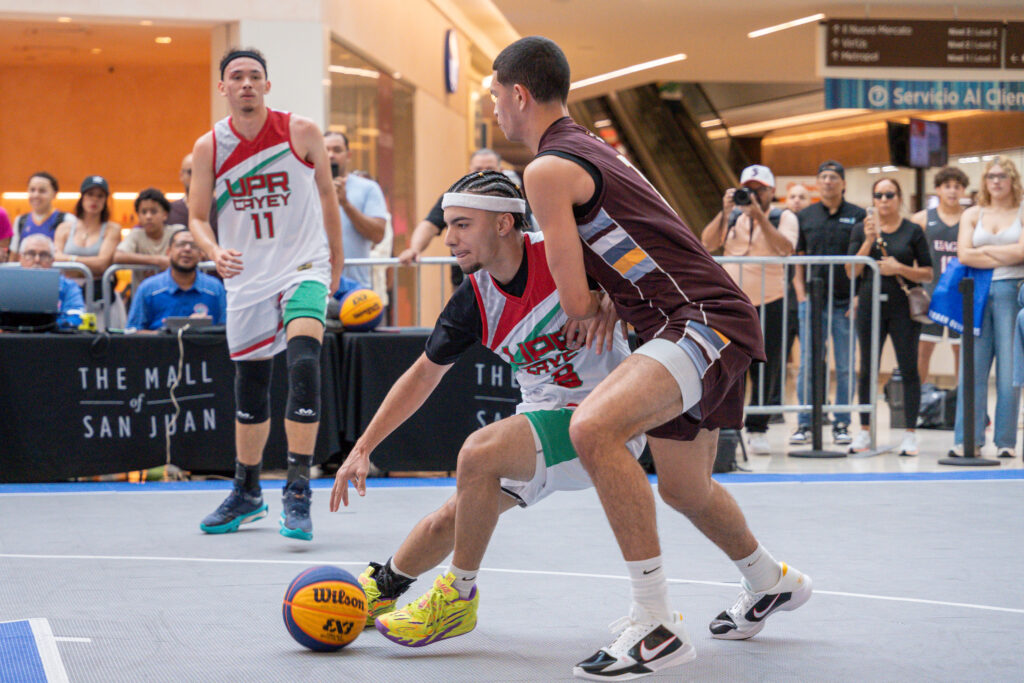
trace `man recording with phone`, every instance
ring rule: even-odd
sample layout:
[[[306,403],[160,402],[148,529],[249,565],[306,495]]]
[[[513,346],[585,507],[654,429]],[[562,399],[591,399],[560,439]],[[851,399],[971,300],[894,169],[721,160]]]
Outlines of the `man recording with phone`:
[[[727,189],[723,197],[722,209],[705,228],[702,234],[702,242],[710,252],[722,247],[724,256],[787,256],[792,254],[798,237],[798,224],[796,215],[788,209],[770,208],[775,192],[775,179],[770,169],[762,165],[752,165],[743,170],[740,177],[740,187]],[[784,268],[781,264],[757,264],[743,265],[728,263],[723,265],[758,310],[762,323],[767,361],[763,366],[758,363],[752,364],[750,370],[753,388],[750,406],[781,404],[781,371],[784,355],[783,319],[785,283]],[[758,454],[769,454],[771,450],[766,436],[770,415],[748,415],[744,418],[751,452]]]
[[[324,142],[330,164],[335,189],[341,210],[343,245],[345,256],[349,258],[369,258],[371,248],[384,238],[388,213],[383,193],[379,185],[374,181],[348,172],[347,166],[350,155],[349,140],[342,132],[329,131],[324,134]],[[344,275],[357,281],[365,288],[372,288],[371,266],[345,266]],[[332,286],[332,291],[339,285],[336,281]]]

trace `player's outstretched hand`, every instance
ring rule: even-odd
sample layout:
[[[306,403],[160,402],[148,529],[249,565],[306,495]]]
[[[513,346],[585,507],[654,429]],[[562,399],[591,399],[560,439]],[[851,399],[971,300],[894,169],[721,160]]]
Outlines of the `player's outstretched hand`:
[[[369,469],[369,459],[368,454],[357,453],[353,450],[336,473],[335,481],[331,492],[330,503],[330,511],[334,512],[338,510],[341,504],[348,506],[348,486],[350,481],[360,496],[365,496],[365,484]]]
[[[243,269],[243,264],[241,258],[242,254],[235,250],[218,248],[214,254],[214,259],[218,273],[222,278],[227,279],[235,276],[241,273]]]
[[[619,320],[617,312],[611,299],[606,293],[602,293],[597,314],[592,318],[585,321],[587,327],[586,344],[588,348],[594,349],[596,353],[600,354],[604,351],[612,351],[616,325]]]

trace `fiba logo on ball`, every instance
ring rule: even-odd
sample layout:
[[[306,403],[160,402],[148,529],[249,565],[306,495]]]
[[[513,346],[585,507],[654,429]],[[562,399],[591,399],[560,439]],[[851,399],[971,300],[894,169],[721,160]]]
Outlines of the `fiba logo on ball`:
[[[370,331],[379,325],[383,316],[383,302],[377,293],[369,289],[356,289],[347,293],[342,301],[339,317],[345,329],[352,331]]]
[[[873,85],[868,91],[868,101],[871,106],[878,107],[888,104],[889,94],[888,89],[882,85]]]

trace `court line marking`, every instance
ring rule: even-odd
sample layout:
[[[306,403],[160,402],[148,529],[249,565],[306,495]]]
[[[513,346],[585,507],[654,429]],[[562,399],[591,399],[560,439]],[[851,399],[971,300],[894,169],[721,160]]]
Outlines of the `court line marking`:
[[[57,555],[0,553],[0,559],[89,560],[216,563],[231,564],[273,564],[310,566],[319,564],[368,566],[367,561],[347,561],[307,558],[299,560],[284,560],[241,558],[218,558],[155,556],[77,555]],[[964,608],[1024,615],[1024,608],[1011,608],[987,605],[904,597],[814,589],[814,594],[875,600]],[[605,574],[480,567],[480,571],[500,573],[580,578],[606,579],[628,581],[628,576]],[[701,585],[734,588],[738,588],[739,584],[735,582],[712,581],[668,578],[668,583]]]
[[[12,497],[93,495],[100,494],[169,494],[219,492],[230,490],[234,481],[226,479],[189,482],[151,482],[144,484],[124,482],[91,482],[40,484],[0,484],[0,500]],[[765,480],[721,479],[715,474],[716,480],[725,485],[792,485],[799,484],[816,485],[839,484],[843,485],[956,483],[960,484],[981,483],[1015,483],[1019,485],[1024,479],[1024,475],[994,478],[935,478],[931,477],[913,478],[891,478],[884,476],[870,479],[771,479]],[[398,490],[405,491],[411,488],[455,488],[455,478],[401,479],[385,478],[379,482],[367,481],[367,489],[374,491]],[[333,486],[333,479],[319,479],[310,482],[312,488],[318,490],[330,490]],[[283,479],[264,479],[261,483],[266,487],[284,483]],[[658,481],[650,474],[649,479],[654,486]],[[724,475],[728,477],[742,475]]]
[[[53,640],[60,642],[92,643],[92,638],[82,637],[59,636],[55,636]]]
[[[36,642],[36,646],[48,683],[68,683],[69,679],[58,649],[48,619],[44,618],[30,618],[28,620]]]

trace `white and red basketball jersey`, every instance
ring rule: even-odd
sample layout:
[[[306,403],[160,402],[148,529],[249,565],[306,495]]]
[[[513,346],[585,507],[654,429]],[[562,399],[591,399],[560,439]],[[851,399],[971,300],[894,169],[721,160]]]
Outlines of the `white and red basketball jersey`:
[[[524,239],[528,262],[528,281],[522,297],[515,297],[502,291],[487,272],[482,270],[469,276],[481,314],[483,327],[482,343],[511,364],[524,399],[516,412],[577,406],[630,352],[627,343],[617,326],[613,349],[599,354],[585,347],[575,350],[568,349],[562,330],[568,319],[560,305],[558,294],[547,264],[542,233],[526,233]]]
[[[218,240],[220,247],[237,250],[242,254],[243,270],[239,275],[224,280],[229,310],[236,310],[258,303],[299,281],[318,280],[330,288],[330,256],[319,195],[315,181],[313,165],[298,157],[290,140],[290,113],[268,109],[267,121],[255,138],[249,141],[238,134],[229,117],[214,124],[214,210],[217,214]]]

